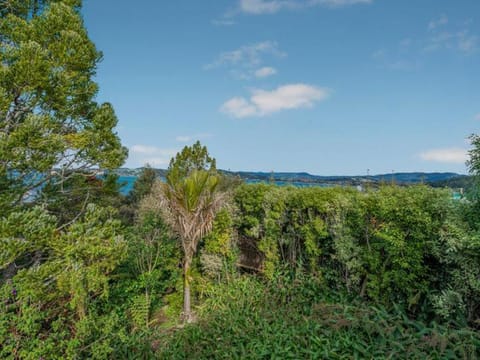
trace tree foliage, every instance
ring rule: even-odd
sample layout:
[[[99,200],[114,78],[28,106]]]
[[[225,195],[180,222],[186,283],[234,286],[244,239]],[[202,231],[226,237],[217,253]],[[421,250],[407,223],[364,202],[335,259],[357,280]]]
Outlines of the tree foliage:
[[[207,171],[216,172],[216,160],[210,156],[206,147],[201,145],[202,144],[198,141],[191,146],[185,146],[181,152],[177,153],[175,157],[171,159],[168,170],[168,173],[171,179],[171,182],[175,182],[178,179],[186,178],[192,172],[196,170],[199,171]]]
[[[126,245],[124,230],[115,211],[110,207],[118,204],[118,188],[115,177],[96,178],[97,168],[112,169],[121,165],[127,154],[114,130],[118,121],[110,104],[100,104],[94,101],[99,87],[93,80],[101,55],[89,39],[80,14],[81,0],[43,1],[2,0],[0,4],[0,189],[0,294],[0,358],[68,358],[91,357],[104,358],[113,351],[112,343],[122,343],[116,335],[122,331],[121,320],[107,307],[113,274],[125,259]]]
[[[48,349],[31,341],[36,338],[46,338],[52,346],[61,346],[60,339],[54,339],[61,334],[55,333],[60,319],[71,326],[89,317],[90,304],[98,299],[108,299],[110,275],[126,256],[126,246],[119,221],[114,219],[112,211],[93,206],[88,206],[84,216],[60,233],[55,229],[56,219],[38,207],[28,211],[14,212],[0,222],[0,238],[2,242],[2,267],[26,252],[39,254],[39,257],[32,256],[31,264],[25,264],[11,281],[4,287],[11,292],[1,307],[2,323],[0,330],[3,355],[33,352],[39,356],[48,356]],[[66,332],[63,341],[74,341]],[[38,345],[39,349],[31,348]]]
[[[113,129],[118,122],[110,103],[99,104],[94,100],[99,87],[93,80],[101,55],[89,39],[79,12],[80,1],[19,1],[7,0],[1,4],[3,15],[0,21],[0,170],[0,178],[16,183],[0,190],[4,206],[14,201],[20,201],[26,193],[49,181],[62,181],[65,175],[73,175],[72,169],[84,171],[96,166],[108,169],[117,167],[123,163],[126,153]]]
[[[439,316],[457,323],[475,325],[480,316],[479,307],[480,284],[477,270],[480,266],[476,230],[470,229],[464,221],[462,209],[471,205],[454,201],[448,191],[433,189],[425,186],[405,187],[386,186],[377,191],[362,193],[350,189],[292,188],[261,184],[241,186],[234,195],[239,212],[235,225],[241,242],[253,245],[262,256],[261,271],[269,280],[285,268],[296,273],[308,272],[322,279],[326,285],[334,289],[348,292],[385,306],[400,304],[409,310],[412,315]]]

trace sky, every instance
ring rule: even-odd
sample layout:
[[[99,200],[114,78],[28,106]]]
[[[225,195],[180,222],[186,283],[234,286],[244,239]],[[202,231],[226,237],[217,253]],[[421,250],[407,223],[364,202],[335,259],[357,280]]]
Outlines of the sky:
[[[171,157],[185,146],[199,140],[208,147],[219,168],[232,170],[288,172],[304,171],[319,175],[356,175],[419,171],[449,171],[465,173],[469,146],[468,136],[480,130],[480,0],[474,0],[161,0],[84,0],[83,15],[89,35],[104,57],[98,68],[96,79],[100,87],[98,101],[112,103],[119,119],[117,131],[124,145],[130,149],[126,167],[141,167],[147,162],[158,168],[166,168]]]

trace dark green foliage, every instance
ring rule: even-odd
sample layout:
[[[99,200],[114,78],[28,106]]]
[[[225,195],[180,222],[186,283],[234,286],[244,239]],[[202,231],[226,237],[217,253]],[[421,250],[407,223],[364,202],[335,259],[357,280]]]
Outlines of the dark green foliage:
[[[118,215],[111,207],[119,204],[118,188],[115,177],[96,178],[97,168],[112,169],[121,165],[127,156],[114,129],[118,121],[110,104],[99,104],[94,100],[99,87],[93,80],[101,55],[89,39],[80,14],[81,0],[33,1],[2,0],[0,6],[0,270],[0,359],[23,359],[108,358],[120,344],[127,344],[128,321],[114,310],[109,297],[113,275],[126,257],[127,244]]]
[[[11,198],[18,204],[26,193],[48,182],[58,183],[58,176],[80,170],[85,171],[96,166],[107,169],[112,169],[122,165],[127,153],[114,130],[118,120],[110,103],[99,104],[94,100],[99,88],[93,79],[101,55],[89,39],[79,12],[80,1],[25,1],[5,0],[0,3],[0,11],[4,13],[0,22],[1,45],[0,54],[0,150],[0,177],[12,178],[16,185],[0,189],[0,204],[4,197]],[[61,168],[54,172],[54,168]]]
[[[292,281],[281,276],[266,285],[251,278],[242,278],[214,289],[204,307],[203,320],[196,324],[163,336],[160,343],[158,358],[163,359],[350,359],[358,358],[394,359],[454,359],[458,358],[473,359],[480,356],[480,337],[478,333],[468,330],[452,330],[433,323],[427,325],[410,319],[399,308],[388,311],[381,307],[368,306],[353,298],[330,293],[314,279],[306,277]]]
[[[130,257],[127,263],[129,267],[129,280],[118,284],[118,296],[125,297],[125,301],[129,304],[128,311],[135,328],[141,330],[146,330],[159,323],[155,316],[165,304],[163,297],[178,290],[177,285],[181,277],[181,253],[176,239],[170,236],[167,227],[158,214],[148,213],[142,215],[131,231],[129,249]]]
[[[232,223],[232,216],[228,210],[224,209],[219,211],[214,220],[212,230],[204,239],[200,251],[200,261],[203,273],[210,278],[219,281],[224,279],[230,275],[234,275],[236,271],[237,254],[233,228]]]
[[[157,175],[154,169],[153,169],[147,164],[142,170],[135,182],[133,188],[130,192],[125,198],[121,207],[120,212],[123,219],[126,224],[133,225],[141,200],[145,198],[152,190],[152,188],[157,178]]]
[[[206,147],[201,145],[199,141],[198,141],[191,146],[185,146],[182,151],[178,153],[175,157],[171,159],[168,170],[168,177],[179,179],[186,178],[193,170],[206,170],[214,172],[216,171],[216,160],[210,156]]]
[[[132,191],[127,195],[127,199],[130,203],[137,204],[147,195],[151,192],[152,187],[157,177],[154,169],[153,169],[147,164],[142,170],[142,171],[136,180],[133,187]]]
[[[55,229],[56,219],[39,208],[35,208],[28,212],[13,213],[7,218],[2,220],[0,227],[0,236],[7,258],[2,260],[1,269],[26,252],[34,254],[27,263],[21,263],[23,268],[10,280],[1,287],[2,295],[2,304],[0,310],[0,341],[3,345],[2,359],[19,354],[22,359],[27,353],[34,357],[47,356],[53,349],[58,357],[66,356],[70,351],[90,343],[89,336],[95,327],[89,326],[82,332],[84,324],[98,318],[97,326],[104,327],[103,321],[111,322],[105,317],[110,315],[96,312],[96,304],[108,300],[110,275],[125,257],[125,242],[120,230],[120,222],[114,219],[112,211],[88,205],[84,216],[60,232]]]
[[[459,175],[461,176],[453,177],[448,179],[436,181],[429,182],[428,185],[439,188],[446,187],[454,189],[463,189],[467,193],[473,190],[473,188],[475,185],[474,177],[466,175]]]
[[[473,147],[469,152],[469,160],[467,161],[467,165],[470,173],[476,176],[480,175],[480,136],[476,134],[472,134],[469,138],[472,146]]]
[[[8,14],[11,14],[21,18],[27,19],[40,14],[44,11],[45,7],[51,3],[57,2],[61,1],[70,5],[78,8],[81,4],[81,0],[0,0],[0,17],[4,17]]]
[[[60,178],[46,184],[39,196],[37,200],[46,206],[50,213],[56,216],[59,224],[65,224],[74,220],[80,214],[84,212],[87,204],[94,203],[100,206],[119,208],[122,201],[122,196],[120,193],[120,186],[118,182],[118,176],[110,173],[102,177],[94,176],[90,174],[75,173],[71,175],[64,181]]]
[[[273,278],[278,270],[286,266],[292,271],[314,273],[331,288],[352,293],[388,307],[399,303],[412,315],[431,319],[436,314],[446,320],[478,327],[480,284],[477,271],[480,267],[480,261],[476,233],[469,230],[463,221],[459,209],[467,205],[452,200],[449,191],[437,190],[425,186],[405,187],[384,187],[377,191],[362,193],[349,189],[293,188],[283,188],[262,184],[241,186],[234,197],[240,213],[235,222],[241,241],[254,245],[263,256],[262,273],[268,278]]]

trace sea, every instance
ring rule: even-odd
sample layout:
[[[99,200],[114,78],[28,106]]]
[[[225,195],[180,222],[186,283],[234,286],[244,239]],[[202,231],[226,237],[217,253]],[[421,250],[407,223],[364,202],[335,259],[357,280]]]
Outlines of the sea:
[[[120,192],[124,195],[128,195],[126,194],[130,193],[133,188],[135,182],[137,178],[138,177],[132,176],[119,176],[118,181],[121,187],[120,188]]]
[[[135,182],[137,178],[136,176],[120,176],[118,180],[121,186],[120,191],[123,195],[127,195],[133,188]],[[307,187],[331,187],[336,185],[331,184],[315,183],[294,182],[280,181],[274,181],[273,183],[279,186],[284,186]],[[246,179],[245,182],[249,184],[264,183],[272,183],[270,182],[266,182],[261,180],[253,179]],[[163,181],[166,180],[163,178],[159,178]]]

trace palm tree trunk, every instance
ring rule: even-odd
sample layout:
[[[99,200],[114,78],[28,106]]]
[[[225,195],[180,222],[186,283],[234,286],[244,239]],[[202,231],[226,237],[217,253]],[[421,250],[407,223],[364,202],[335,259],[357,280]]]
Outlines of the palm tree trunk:
[[[186,258],[184,265],[184,315],[183,313],[185,323],[189,323],[192,321],[191,308],[190,287],[189,275],[190,261]]]

